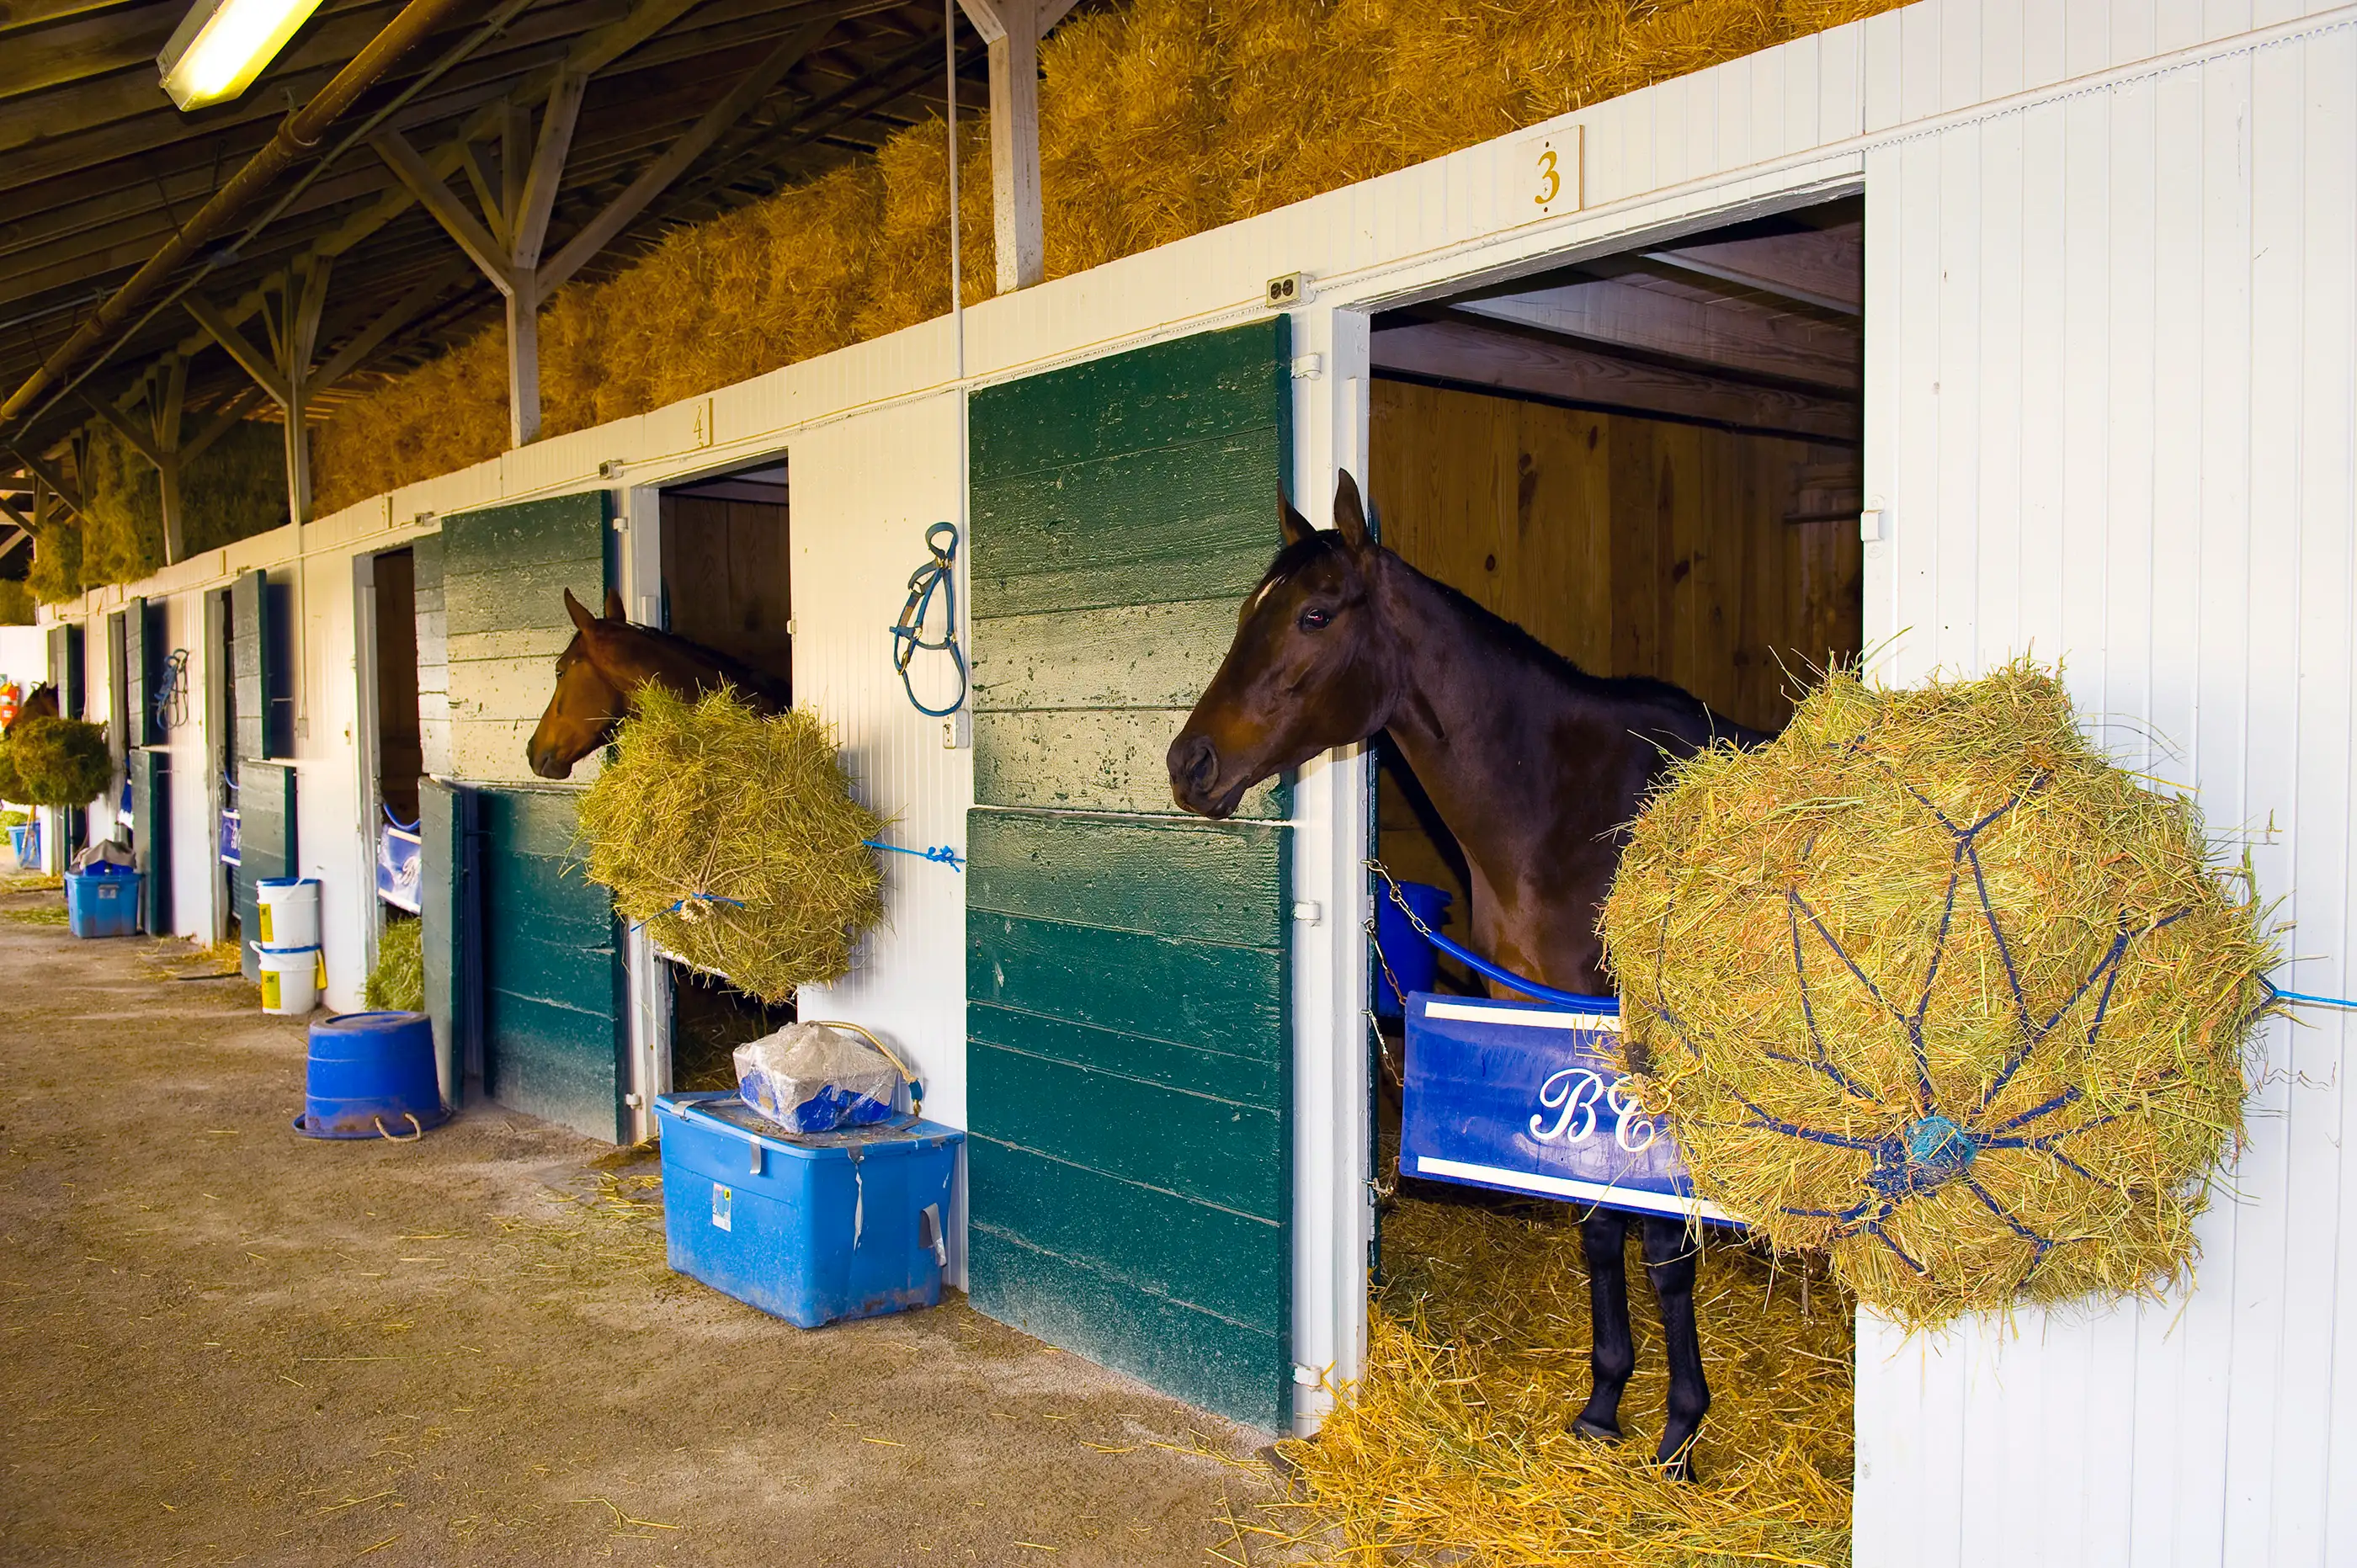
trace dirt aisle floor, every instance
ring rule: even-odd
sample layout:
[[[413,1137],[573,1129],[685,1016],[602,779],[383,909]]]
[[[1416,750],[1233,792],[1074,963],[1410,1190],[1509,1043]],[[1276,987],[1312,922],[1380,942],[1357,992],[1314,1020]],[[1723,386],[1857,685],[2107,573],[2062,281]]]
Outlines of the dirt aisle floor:
[[[415,1144],[320,1143],[296,1136],[307,1047],[299,1023],[264,1018],[242,981],[169,979],[161,953],[188,971],[184,946],[76,940],[24,916],[59,904],[49,893],[0,897],[0,1558],[9,1564],[673,1563],[704,1564],[1135,1564],[1267,1562],[1262,1536],[1238,1541],[1233,1524],[1271,1496],[1258,1435],[1225,1424],[980,1317],[963,1305],[808,1334],[667,1273],[654,1166],[522,1116],[479,1107]]]

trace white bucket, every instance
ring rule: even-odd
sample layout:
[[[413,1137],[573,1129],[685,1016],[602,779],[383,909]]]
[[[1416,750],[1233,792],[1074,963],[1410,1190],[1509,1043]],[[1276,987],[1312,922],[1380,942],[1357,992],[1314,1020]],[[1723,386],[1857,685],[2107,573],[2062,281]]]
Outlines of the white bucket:
[[[258,930],[253,937],[257,948],[291,949],[315,947],[319,943],[318,880],[307,878],[264,878],[255,883]]]
[[[325,982],[323,952],[317,946],[265,948],[257,946],[262,1006],[264,1013],[285,1015],[306,1015],[317,1007]]]

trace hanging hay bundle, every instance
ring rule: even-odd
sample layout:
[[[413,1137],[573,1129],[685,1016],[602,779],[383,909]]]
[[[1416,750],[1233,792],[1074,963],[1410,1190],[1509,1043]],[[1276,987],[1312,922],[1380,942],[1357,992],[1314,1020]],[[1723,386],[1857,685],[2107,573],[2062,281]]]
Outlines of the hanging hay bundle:
[[[1709,1242],[1695,1289],[1706,1372],[1715,1400],[1694,1452],[1696,1482],[1672,1480],[1651,1460],[1668,1391],[1657,1310],[1640,1270],[1629,1281],[1638,1366],[1621,1407],[1630,1442],[1598,1444],[1570,1429],[1588,1393],[1589,1317],[1578,1211],[1534,1206],[1518,1215],[1402,1198],[1383,1221],[1383,1254],[1392,1275],[1374,1303],[1366,1369],[1314,1438],[1279,1445],[1295,1466],[1308,1561],[1367,1568],[1415,1561],[1492,1568],[1577,1563],[1585,1568],[1685,1568],[1697,1563],[1847,1564],[1851,1504],[1854,1311],[1819,1262],[1781,1269],[1755,1249]]]
[[[804,983],[833,981],[849,970],[852,943],[882,916],[881,875],[865,842],[879,834],[885,822],[854,800],[827,725],[806,710],[765,717],[726,688],[691,703],[651,685],[640,689],[633,715],[619,731],[618,752],[583,800],[578,822],[590,878],[611,888],[625,917],[646,923],[658,944],[768,1003],[781,1003]]]
[[[1672,1120],[1696,1186],[1781,1249],[1830,1250],[1836,1271],[1865,1302],[1911,1326],[2029,1299],[2107,1298],[2160,1288],[2190,1267],[2207,1173],[2240,1138],[2246,1039],[2271,996],[2262,977],[2276,961],[2255,901],[2227,895],[2190,802],[2149,791],[2085,742],[2059,679],[2024,661],[1983,680],[1888,693],[1839,671],[1803,702],[1779,739],[1748,754],[1717,747],[1681,765],[1639,818],[1604,915],[1604,934],[1627,1008],[1624,1047],[1643,1104]]]
[[[83,807],[105,791],[113,777],[114,768],[104,726],[74,718],[39,716],[22,720],[10,731],[4,745],[15,786],[24,792],[5,797],[27,804],[58,807]]]

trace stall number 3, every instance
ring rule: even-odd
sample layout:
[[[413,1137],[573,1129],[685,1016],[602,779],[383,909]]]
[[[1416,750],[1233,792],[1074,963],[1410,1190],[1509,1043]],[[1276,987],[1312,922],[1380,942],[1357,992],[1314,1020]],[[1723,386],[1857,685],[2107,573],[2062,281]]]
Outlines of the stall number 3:
[[[1582,176],[1584,126],[1574,126],[1566,131],[1551,133],[1524,143],[1524,158],[1532,204],[1541,215],[1565,209],[1577,210],[1584,205]]]
[[[1530,1136],[1541,1143],[1583,1144],[1597,1131],[1599,1102],[1613,1119],[1612,1137],[1622,1151],[1631,1154],[1642,1153],[1658,1136],[1654,1125],[1637,1105],[1627,1099],[1622,1082],[1616,1080],[1607,1086],[1597,1072],[1583,1069],[1566,1069],[1550,1075],[1540,1087],[1541,1112],[1529,1119]],[[1552,1126],[1547,1123],[1550,1112],[1554,1116]]]

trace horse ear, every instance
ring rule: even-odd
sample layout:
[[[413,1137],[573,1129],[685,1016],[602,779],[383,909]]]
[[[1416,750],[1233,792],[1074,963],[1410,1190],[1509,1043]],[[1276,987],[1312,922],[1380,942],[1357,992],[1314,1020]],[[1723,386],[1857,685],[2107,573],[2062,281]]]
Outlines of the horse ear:
[[[620,622],[626,619],[625,603],[619,590],[608,587],[603,611],[603,619],[613,622]]]
[[[564,589],[564,600],[568,615],[578,630],[587,633],[595,631],[597,628],[597,618],[575,597],[569,588]]]
[[[1288,498],[1280,490],[1277,505],[1277,515],[1283,544],[1287,547],[1308,542],[1314,534],[1315,529],[1291,504]]]
[[[1371,533],[1356,481],[1346,469],[1339,474],[1333,510],[1334,521],[1348,545],[1355,552],[1364,551],[1370,542]]]

